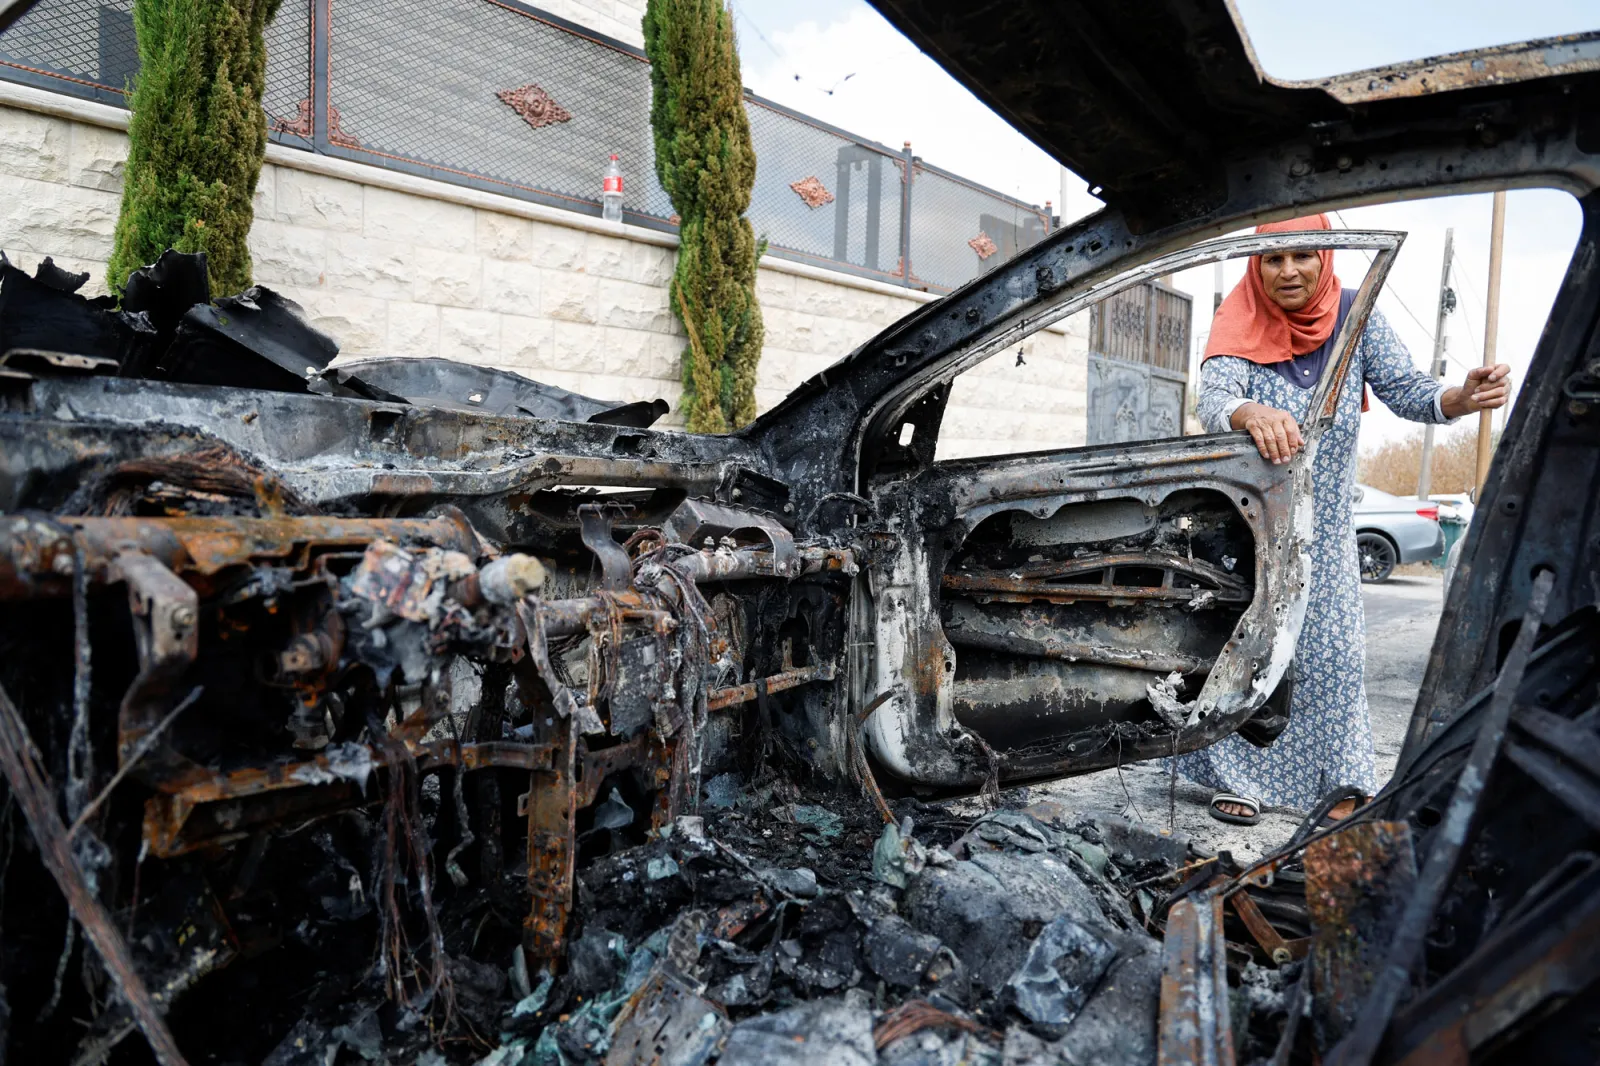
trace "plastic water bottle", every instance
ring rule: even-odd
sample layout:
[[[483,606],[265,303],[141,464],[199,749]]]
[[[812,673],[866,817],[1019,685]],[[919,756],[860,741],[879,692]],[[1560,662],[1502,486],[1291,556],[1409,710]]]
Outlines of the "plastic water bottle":
[[[602,197],[602,216],[606,221],[622,222],[623,178],[618,155],[613,153],[610,157],[604,173]]]

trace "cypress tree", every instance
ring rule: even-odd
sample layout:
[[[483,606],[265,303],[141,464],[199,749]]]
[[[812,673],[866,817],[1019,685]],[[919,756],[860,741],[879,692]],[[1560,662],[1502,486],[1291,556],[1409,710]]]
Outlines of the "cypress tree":
[[[135,0],[133,14],[141,63],[130,99],[129,151],[123,196],[107,277],[112,290],[118,292],[131,272],[154,260],[167,248],[206,254],[212,292],[238,293],[251,284],[251,261],[246,242],[253,217],[252,202],[265,153],[266,119],[261,106],[267,65],[263,33],[280,0]]]
[[[651,114],[657,175],[680,219],[680,248],[669,297],[690,338],[682,369],[687,426],[693,432],[724,432],[744,425],[755,417],[754,387],[764,332],[755,290],[756,266],[760,251],[745,212],[749,206],[756,164],[742,92],[742,81],[732,18],[722,0],[648,0],[643,26],[653,90]]]

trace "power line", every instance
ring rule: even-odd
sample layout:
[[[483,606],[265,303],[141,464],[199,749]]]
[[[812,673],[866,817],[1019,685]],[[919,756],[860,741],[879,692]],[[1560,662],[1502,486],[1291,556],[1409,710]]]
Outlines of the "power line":
[[[784,53],[776,47],[737,1],[733,0],[733,6],[740,19],[753,30],[760,41],[779,59],[787,59]]]
[[[1434,334],[1407,305],[1396,289],[1386,283],[1379,295],[1392,297],[1417,326],[1431,346],[1435,342]],[[1444,354],[1446,359],[1456,364],[1465,370],[1471,368],[1451,354],[1445,349]],[[1334,215],[1347,230],[1352,228],[1344,218],[1341,212],[1335,210]],[[1364,249],[1357,249],[1371,267],[1374,261],[1373,256]],[[1451,269],[1455,271],[1458,258],[1452,255]]]

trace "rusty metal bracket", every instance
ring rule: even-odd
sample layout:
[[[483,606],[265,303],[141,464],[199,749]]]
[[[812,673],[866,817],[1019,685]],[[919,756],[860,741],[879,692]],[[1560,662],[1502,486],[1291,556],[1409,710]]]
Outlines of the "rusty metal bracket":
[[[757,685],[763,685],[767,694],[782,691],[820,680],[824,681],[833,680],[836,675],[836,668],[831,662],[817,665],[797,668],[744,684],[713,690],[707,695],[707,711],[714,711],[756,700],[761,696]]]
[[[531,898],[530,911],[524,923],[524,945],[533,960],[552,973],[561,956],[571,904],[576,851],[575,824],[578,788],[576,778],[578,738],[576,721],[570,717],[557,726],[551,770],[533,775],[527,805],[527,840],[528,886]]]
[[[125,763],[170,709],[175,685],[198,655],[199,600],[195,591],[158,560],[140,551],[122,551],[112,560],[112,573],[127,585],[140,671],[123,697],[119,713],[118,730],[119,765]],[[138,774],[147,779],[190,770],[194,765],[163,740],[149,751]]]
[[[1311,938],[1305,937],[1287,941],[1271,924],[1253,898],[1246,892],[1240,892],[1228,898],[1251,934],[1276,965],[1280,965],[1305,957],[1310,948]]]
[[[602,589],[619,592],[628,590],[632,584],[632,564],[624,548],[615,541],[612,531],[612,514],[628,514],[633,509],[625,505],[590,503],[577,507],[582,542],[599,560],[602,571]]]
[[[723,505],[708,500],[690,499],[680,504],[662,524],[662,532],[670,540],[700,549],[708,538],[719,543],[726,536],[746,547],[752,533],[765,540],[771,551],[773,576],[794,577],[800,573],[801,562],[793,536],[781,522],[766,514]]]
[[[1221,894],[1208,891],[1179,901],[1169,910],[1164,939],[1158,1030],[1158,1066],[1234,1066],[1235,1058],[1231,1024]]]
[[[201,848],[246,837],[262,825],[289,820],[309,820],[366,803],[366,779],[384,772],[382,753],[370,745],[344,745],[303,761],[244,767],[220,773],[198,766],[182,776],[157,782],[158,794],[145,801],[142,835],[152,854],[165,859]],[[451,765],[467,772],[498,767],[534,771],[549,770],[554,750],[551,745],[504,741],[474,742],[441,740],[422,743],[404,742],[420,773]],[[209,815],[208,808],[214,804],[227,804],[227,818]]]

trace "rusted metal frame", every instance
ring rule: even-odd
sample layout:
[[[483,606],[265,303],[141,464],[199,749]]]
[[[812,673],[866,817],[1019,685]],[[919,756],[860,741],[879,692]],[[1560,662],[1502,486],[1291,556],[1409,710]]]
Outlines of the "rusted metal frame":
[[[1040,639],[945,626],[945,633],[950,642],[957,647],[969,647],[1036,658],[1055,659],[1075,663],[1114,666],[1166,674],[1175,671],[1184,674],[1194,673],[1208,667],[1209,661],[1194,657],[1137,652],[1125,652],[1110,646]]]
[[[916,343],[919,350],[930,340],[943,348],[931,359],[924,350],[915,351],[920,367],[881,391],[859,416],[860,433],[852,440],[851,469],[861,471],[863,454],[890,434],[911,407],[964,372],[1056,322],[1129,289],[1180,270],[1237,257],[1295,250],[1352,249],[1396,252],[1406,237],[1401,232],[1349,230],[1253,234],[1212,239],[1154,257],[1125,273],[1117,273],[1115,258],[1101,267],[1080,267],[1078,274],[1100,275],[1100,280],[1076,287],[1045,260],[1073,257],[1073,243],[1060,247],[1074,227],[1064,230],[1000,268],[937,303],[941,314],[960,319],[966,306],[974,313],[964,316],[980,325],[952,339],[930,330]],[[985,327],[981,323],[995,314],[980,294],[991,289],[1005,290],[1015,274],[1035,274],[1018,290],[1027,292]],[[916,327],[928,311],[904,321],[869,344],[868,351],[882,359],[896,334]],[[1107,231],[1124,229],[1121,218],[1089,219]],[[1091,238],[1083,233],[1083,247],[1075,258],[1087,260]],[[867,488],[858,475],[852,489],[860,493]]]
[[[1111,581],[1050,587],[1058,591],[1084,588],[1093,591],[1128,588],[1145,592],[1172,592],[1175,599],[1188,599],[1181,594],[1192,590],[1172,590],[1171,579],[1178,574],[1211,582],[1216,588],[1209,590],[1196,589],[1192,592],[1213,591],[1221,599],[1234,599],[1248,602],[1251,594],[1250,584],[1239,577],[1201,560],[1187,558],[1168,552],[1131,552],[1097,553],[1051,562],[1000,569],[970,569],[952,577],[970,577],[979,582],[994,584],[1009,579],[1019,585],[1035,586],[1079,575],[1128,568],[1157,568],[1163,570],[1163,584],[1158,589],[1145,586],[1123,586]],[[946,587],[952,587],[947,576]]]
[[[838,673],[833,662],[796,668],[740,685],[713,690],[707,694],[707,711],[714,711],[756,700],[758,696],[758,686],[763,686],[768,694],[790,689],[816,681],[832,681]]]
[[[1335,341],[1333,365],[1324,372],[1307,407],[1308,419],[1301,429],[1307,445],[1300,456],[1310,457],[1315,455],[1315,444],[1327,427],[1332,425],[1346,380],[1354,363],[1355,352],[1376,303],[1377,295],[1386,280],[1404,237],[1402,233],[1392,247],[1378,249],[1360,285],[1344,324]],[[1311,458],[1300,458],[1302,463],[1309,463]]]
[[[179,796],[192,803],[216,802],[290,788],[314,787],[341,778],[328,754],[321,754],[309,760],[216,772],[208,771],[156,783],[165,794]],[[514,768],[532,771],[549,770],[553,744],[524,744],[510,741],[466,742],[450,739],[406,744],[421,773],[448,766],[470,771],[493,768]],[[376,770],[381,764],[382,754],[375,745],[360,745]]]
[[[150,780],[189,769],[194,764],[162,740],[151,746],[143,743],[172,709],[175,685],[198,656],[199,600],[194,590],[154,558],[134,549],[117,554],[111,562],[112,577],[126,582],[140,670],[125,693],[119,708],[117,742],[120,767],[142,750],[139,777]]]
[[[1455,873],[1492,768],[1504,742],[1516,698],[1554,586],[1555,572],[1545,569],[1536,576],[1520,628],[1501,669],[1489,707],[1479,728],[1470,754],[1458,774],[1452,798],[1439,826],[1433,832],[1433,843],[1415,891],[1407,903],[1385,963],[1358,1018],[1355,1029],[1330,1053],[1329,1066],[1368,1066],[1387,1030],[1400,995],[1410,983],[1411,973],[1438,906]]]
[[[65,516],[34,519],[22,514],[0,525],[0,600],[68,595],[73,551],[80,551],[92,585],[118,582],[117,556],[132,552],[146,555],[176,573],[207,579],[227,568],[304,554],[311,545],[321,548],[361,548],[378,539],[432,544],[477,555],[476,535],[458,512],[429,519],[391,519],[195,517],[174,518]],[[60,535],[63,528],[71,531],[71,538]]]
[[[217,772],[196,767],[186,775],[152,782],[161,791],[146,801],[141,835],[153,854],[166,859],[209,844],[240,838],[257,829],[263,819],[236,818],[237,830],[209,836],[188,836],[191,816],[211,803],[236,803],[279,793],[280,799],[271,801],[281,809],[285,803],[293,804],[294,818],[301,819],[329,814],[371,802],[361,782],[351,771],[338,772],[325,754],[310,760]],[[554,748],[547,744],[520,744],[506,741],[471,743],[444,740],[418,744],[410,741],[404,745],[421,773],[451,765],[465,772],[498,767],[539,771],[549,769]],[[365,745],[371,775],[384,773],[383,753],[374,745]],[[297,800],[309,795],[317,797],[310,805]]]
[[[1309,81],[1265,79],[1288,88],[1316,88],[1347,105],[1368,104],[1400,98],[1412,98],[1484,86],[1501,86],[1560,74],[1568,76],[1600,70],[1600,33],[1591,32],[1542,39],[1454,53],[1445,56],[1395,64]]]
[[[57,883],[72,914],[99,955],[119,993],[162,1066],[186,1066],[186,1061],[163,1017],[162,1011],[139,973],[130,948],[104,906],[99,902],[73,855],[66,830],[56,809],[55,789],[29,735],[23,719],[4,688],[0,686],[0,767],[37,843],[40,860]]]
[[[571,908],[576,845],[575,831],[578,791],[576,773],[579,738],[577,721],[570,717],[557,723],[551,769],[533,774],[527,804],[527,844],[528,886],[531,898],[530,911],[524,922],[524,945],[534,962],[552,973],[562,954],[568,916]]]
[[[1277,966],[1294,960],[1304,958],[1310,949],[1311,938],[1304,937],[1288,941],[1272,926],[1248,892],[1240,892],[1228,897],[1236,912],[1256,941]]]
[[[1223,930],[1222,897],[1209,891],[1180,900],[1168,912],[1163,948],[1158,1027],[1158,1066],[1233,1066],[1235,1060],[1227,980],[1226,947]]]
[[[590,597],[560,600],[538,600],[530,598],[519,605],[519,617],[536,602],[546,637],[569,636],[587,632],[608,618],[612,610],[620,610],[627,619],[646,625],[657,633],[669,633],[676,623],[671,614],[648,606],[643,596],[634,590],[609,593],[604,597]],[[525,630],[529,621],[523,619]]]
[[[944,575],[941,584],[947,591],[1005,602],[1023,603],[1041,601],[1063,605],[1081,601],[1133,601],[1187,605],[1208,594],[1217,602],[1248,603],[1252,597],[1249,592],[1206,589],[1174,589],[1169,586],[1153,587],[1100,584],[1054,584],[1041,580],[1016,579],[1009,576],[1013,571],[968,571]]]
[[[651,767],[665,768],[669,758],[667,748],[653,732],[647,731],[634,739],[592,751],[586,741],[580,740],[579,762],[581,769],[578,782],[574,787],[575,808],[581,809],[592,805],[605,778],[625,769]]]
[[[1600,979],[1600,954],[1593,947],[1600,939],[1600,872],[1593,868],[1502,924],[1470,956],[1397,1014],[1390,1035],[1391,1058],[1402,1066],[1466,1066],[1478,1052],[1518,1024],[1534,1017],[1550,1003],[1579,994]]]

